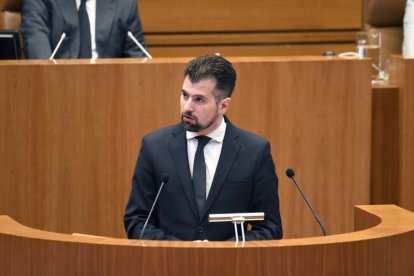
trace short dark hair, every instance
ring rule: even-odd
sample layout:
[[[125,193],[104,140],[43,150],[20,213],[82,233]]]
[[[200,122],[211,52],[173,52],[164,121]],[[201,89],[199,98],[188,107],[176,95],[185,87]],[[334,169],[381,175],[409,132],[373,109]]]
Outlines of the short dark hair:
[[[187,75],[193,84],[194,83],[207,79],[215,79],[217,83],[216,86],[216,90],[218,90],[218,95],[215,94],[216,101],[220,101],[222,99],[227,97],[231,97],[233,91],[235,86],[236,80],[236,72],[230,62],[224,58],[220,56],[215,54],[216,55],[207,55],[198,57],[192,60],[188,63],[184,73],[185,78]]]

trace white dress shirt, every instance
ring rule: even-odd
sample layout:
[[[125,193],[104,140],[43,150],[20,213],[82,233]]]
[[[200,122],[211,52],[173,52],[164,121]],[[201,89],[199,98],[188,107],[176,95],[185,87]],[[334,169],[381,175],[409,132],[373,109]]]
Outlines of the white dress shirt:
[[[86,9],[88,14],[90,26],[91,40],[92,54],[92,58],[94,59],[98,58],[98,55],[96,47],[95,35],[96,15],[96,0],[87,0],[86,5]],[[81,0],[76,0],[77,9],[79,10],[80,4],[81,4]]]
[[[210,133],[206,135],[211,138],[204,148],[204,154],[206,165],[206,197],[208,196],[217,167],[221,152],[226,129],[226,124],[223,117],[222,121],[217,129]],[[191,132],[187,131],[186,133],[187,141],[188,157],[191,176],[193,175],[193,169],[195,154],[197,149],[198,141],[195,137],[199,135],[199,134],[195,132]]]

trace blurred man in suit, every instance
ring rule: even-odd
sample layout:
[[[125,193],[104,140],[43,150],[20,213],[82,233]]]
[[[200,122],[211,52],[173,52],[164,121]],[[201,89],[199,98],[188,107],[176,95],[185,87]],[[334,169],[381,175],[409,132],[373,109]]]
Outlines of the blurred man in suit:
[[[21,27],[24,43],[24,51],[27,58],[32,59],[48,59],[57,45],[63,33],[67,36],[57,52],[55,58],[105,58],[128,57],[140,57],[145,56],[137,45],[126,35],[129,30],[141,44],[145,45],[143,33],[137,9],[137,0],[24,0],[22,10],[22,22]]]
[[[155,210],[142,237],[144,239],[175,240],[235,240],[234,226],[231,222],[215,223],[208,223],[208,214],[216,213],[265,212],[265,221],[251,222],[252,228],[246,235],[246,240],[275,239],[282,239],[282,225],[279,211],[278,182],[271,154],[269,142],[261,137],[235,127],[225,115],[231,103],[231,97],[236,81],[236,73],[231,63],[220,56],[210,55],[194,59],[187,65],[180,98],[181,116],[181,123],[161,129],[144,137],[132,181],[132,188],[124,217],[125,228],[129,238],[140,238],[144,224],[165,175],[169,178],[160,194]]]

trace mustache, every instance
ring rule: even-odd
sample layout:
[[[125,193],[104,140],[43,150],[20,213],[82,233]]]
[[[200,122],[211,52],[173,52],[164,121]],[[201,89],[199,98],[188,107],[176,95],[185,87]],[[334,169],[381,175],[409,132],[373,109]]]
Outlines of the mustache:
[[[197,119],[198,118],[192,115],[192,112],[183,112],[182,115],[182,117],[185,117],[193,119]]]

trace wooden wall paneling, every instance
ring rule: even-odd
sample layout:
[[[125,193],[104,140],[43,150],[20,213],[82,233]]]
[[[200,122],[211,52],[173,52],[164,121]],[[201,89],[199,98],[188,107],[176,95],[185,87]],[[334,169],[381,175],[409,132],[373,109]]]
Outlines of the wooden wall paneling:
[[[152,55],[156,57],[167,57],[194,56],[217,52],[227,56],[275,56],[298,55],[321,55],[327,51],[333,51],[337,54],[344,52],[355,50],[355,32],[351,31],[332,32],[280,32],[239,33],[191,34],[150,34],[146,35],[147,42]]]
[[[145,61],[137,59],[115,60],[100,60],[93,64],[82,61],[31,61],[4,62],[0,69],[0,78],[11,81],[0,82],[0,170],[3,180],[0,184],[0,213],[7,214],[32,227],[67,233],[75,232],[124,238],[122,216],[129,192],[132,172],[142,137],[145,133],[179,121],[179,97],[185,65],[189,58],[177,59],[156,59]],[[294,167],[298,178],[331,234],[352,231],[352,205],[369,203],[370,158],[371,92],[368,60],[344,60],[337,58],[313,57],[231,58],[238,72],[238,81],[229,114],[230,119],[234,124],[270,139],[280,181],[281,208],[286,238],[319,235],[320,231],[296,190],[284,175],[286,167]]]
[[[349,51],[354,51],[354,44],[349,44],[347,43],[343,44],[337,43],[339,44],[290,44],[282,45],[284,44],[276,45],[213,45],[215,46],[191,45],[150,47],[150,53],[155,57],[176,57],[197,56],[215,53],[219,53],[224,56],[230,57],[255,56],[290,56],[307,55],[322,56],[327,51],[333,51],[337,54]]]
[[[122,217],[141,138],[146,133],[162,125],[170,124],[178,120],[178,93],[184,64],[174,66],[162,64],[163,70],[159,70],[159,64],[137,64],[131,65],[113,64],[91,65],[87,64],[67,65],[31,65],[8,68],[2,67],[2,79],[12,80],[1,84],[1,112],[2,128],[0,137],[2,158],[0,162],[2,169],[7,174],[2,185],[2,212],[18,217],[27,224],[50,230],[62,232],[81,232],[112,236],[124,236]],[[177,87],[177,93],[169,93],[172,87]]]
[[[398,56],[391,56],[390,61],[390,82],[396,85],[400,88],[399,97],[399,108],[400,148],[399,152],[400,158],[400,177],[399,186],[400,200],[399,205],[410,210],[414,210],[414,172],[413,168],[414,164],[414,108],[414,78],[412,77],[414,74],[414,58]]]
[[[399,187],[400,179],[400,153],[399,106],[399,89],[396,85],[383,84],[378,85],[374,85],[372,89],[372,139],[371,168],[371,204],[399,204],[400,198],[400,191]]]
[[[361,27],[362,17],[362,0],[316,0],[311,2],[300,0],[287,0],[259,1],[239,0],[236,6],[233,1],[210,0],[206,1],[199,0],[174,2],[166,0],[153,1],[149,0],[139,0],[139,9],[145,32],[150,33],[189,32],[223,32],[246,31],[275,31],[308,30],[357,29]]]
[[[183,33],[173,34],[150,34],[146,35],[147,42],[154,46],[177,46],[189,44],[198,45],[233,45],[237,44],[250,45],[261,44],[302,43],[312,43],[333,42],[340,43],[346,41],[351,41],[355,40],[355,32],[351,31],[328,31],[324,32],[316,31],[301,32],[293,31],[291,32],[255,32],[221,33],[191,33],[187,34]]]
[[[369,181],[369,175],[365,174],[370,169],[370,142],[364,138],[370,137],[371,109],[371,98],[370,83],[365,71],[366,63],[359,60],[322,59],[297,59],[282,62],[264,62],[260,64],[251,63],[242,70],[238,69],[239,79],[237,90],[229,112],[237,123],[266,137],[272,142],[272,150],[275,158],[279,179],[282,214],[286,217],[284,227],[287,237],[296,237],[318,235],[320,230],[295,188],[285,175],[285,169],[292,167],[297,171],[297,177],[332,234],[348,230],[352,220],[352,204],[369,201],[369,193],[366,185]]]
[[[321,48],[337,52],[354,51],[355,32],[362,28],[362,0],[320,0],[309,2],[299,0],[255,1],[241,0],[235,6],[233,1],[186,1],[174,2],[162,0],[158,1],[139,0],[139,8],[142,22],[150,52],[156,57],[194,56],[214,52],[222,52],[227,55],[236,56],[279,55],[318,55],[322,54]]]

